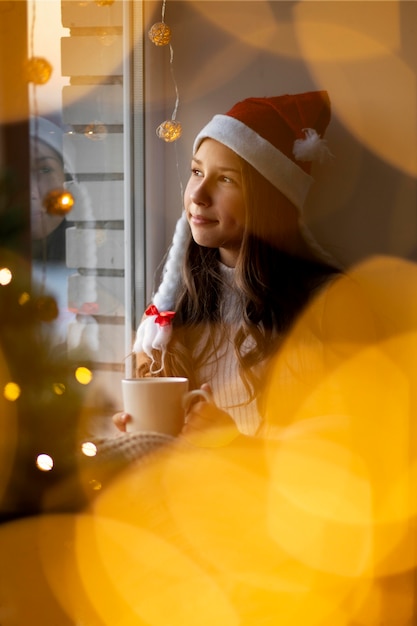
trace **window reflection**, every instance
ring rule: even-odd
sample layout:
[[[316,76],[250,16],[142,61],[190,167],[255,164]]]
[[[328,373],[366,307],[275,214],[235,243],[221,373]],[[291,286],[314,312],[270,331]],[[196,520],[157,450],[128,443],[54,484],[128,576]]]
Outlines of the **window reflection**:
[[[48,214],[45,210],[43,202],[49,191],[63,188],[66,177],[65,173],[62,150],[62,132],[59,127],[43,118],[32,120],[31,129],[31,231],[33,243],[41,242],[46,238],[48,242],[48,258],[62,259],[64,246],[64,239],[62,235],[65,215]],[[39,256],[41,246],[34,245],[35,256]],[[53,233],[54,237],[50,238]]]
[[[39,117],[30,119],[30,141],[31,175],[30,179],[31,201],[30,209],[33,264],[33,277],[45,293],[55,298],[59,309],[59,316],[51,327],[56,345],[65,345],[68,331],[68,324],[75,319],[75,315],[68,310],[68,278],[71,271],[66,265],[66,231],[70,223],[67,219],[64,211],[52,212],[46,208],[45,201],[51,192],[63,193],[67,184],[74,181],[73,169],[67,157],[64,158],[63,147],[63,129],[46,118]]]
[[[89,400],[94,407],[99,402],[107,418],[121,402],[120,381],[130,363],[131,338],[132,314],[134,297],[131,293],[136,280],[132,266],[125,272],[126,259],[134,254],[125,248],[131,234],[125,232],[126,227],[141,233],[141,225],[132,218],[134,201],[129,180],[130,161],[125,158],[127,138],[130,143],[131,103],[126,100],[125,80],[129,83],[130,75],[123,53],[133,34],[122,26],[133,8],[127,3],[70,2],[51,0],[36,0],[28,5],[28,47],[30,56],[46,59],[52,67],[51,76],[45,84],[30,85],[31,189],[31,238],[33,283],[47,296],[52,296],[58,305],[59,318],[43,324],[45,334],[56,350],[62,350],[72,359],[86,359],[91,363],[93,379],[90,384]],[[74,203],[67,213],[54,203],[59,190],[70,192]],[[142,194],[141,172],[136,168],[135,183]],[[139,270],[143,273],[142,250],[137,250]],[[138,130],[136,138],[140,143],[142,135]],[[126,312],[125,297],[129,304]],[[141,101],[135,104],[138,111]],[[139,3],[136,10],[141,14]]]

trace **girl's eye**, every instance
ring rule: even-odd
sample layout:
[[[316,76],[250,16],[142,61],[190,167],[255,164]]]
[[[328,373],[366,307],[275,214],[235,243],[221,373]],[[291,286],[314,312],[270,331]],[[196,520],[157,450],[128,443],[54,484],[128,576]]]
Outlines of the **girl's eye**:
[[[196,168],[192,168],[191,172],[192,172],[193,175],[197,176],[201,176],[202,174],[201,170],[200,170]]]
[[[224,182],[231,183],[233,182],[232,179],[226,176],[223,176],[222,179]]]

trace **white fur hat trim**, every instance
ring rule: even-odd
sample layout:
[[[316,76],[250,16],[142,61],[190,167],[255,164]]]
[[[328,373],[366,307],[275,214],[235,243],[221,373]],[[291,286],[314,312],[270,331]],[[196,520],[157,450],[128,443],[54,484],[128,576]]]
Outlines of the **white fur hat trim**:
[[[278,189],[301,211],[313,180],[311,176],[274,146],[249,127],[236,118],[226,115],[215,115],[209,123],[200,131],[195,140],[193,149],[195,154],[203,139],[210,138],[218,141],[235,152],[250,164]]]

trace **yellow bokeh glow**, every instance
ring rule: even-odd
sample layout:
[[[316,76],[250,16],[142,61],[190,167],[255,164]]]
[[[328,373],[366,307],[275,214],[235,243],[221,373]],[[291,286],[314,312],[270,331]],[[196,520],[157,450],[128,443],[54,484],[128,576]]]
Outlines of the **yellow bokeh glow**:
[[[30,294],[27,292],[22,292],[18,299],[18,303],[22,306],[26,304],[30,299]]]
[[[46,607],[57,623],[88,623],[106,626],[167,626],[188,626],[247,626],[278,623],[282,626],[366,626],[415,623],[415,573],[417,569],[417,442],[414,415],[417,352],[417,267],[401,260],[375,258],[360,266],[351,277],[341,276],[305,312],[276,356],[267,392],[265,425],[257,437],[240,437],[215,447],[199,447],[180,437],[106,481],[88,471],[84,476],[95,496],[87,514],[42,516],[15,526],[15,535],[7,523],[0,534],[0,548],[3,555],[13,555],[1,582],[16,607],[21,623],[41,623]],[[43,600],[28,608],[28,586],[17,585],[24,560],[27,568],[41,570],[42,576],[33,576],[35,595]],[[320,341],[314,331],[321,320]],[[49,469],[52,460],[47,457],[42,468]],[[84,453],[89,452],[91,442],[86,441]]]
[[[53,386],[53,390],[56,395],[62,395],[65,393],[66,389],[66,387],[64,383],[54,383]]]
[[[4,394],[5,400],[6,399],[10,401],[15,401],[20,397],[21,393],[21,389],[19,385],[17,383],[13,382],[8,382],[4,387],[3,396]]]
[[[76,369],[75,373],[75,377],[76,379],[80,384],[87,385],[92,381],[93,375],[92,371],[86,367],[82,366],[81,366]]]

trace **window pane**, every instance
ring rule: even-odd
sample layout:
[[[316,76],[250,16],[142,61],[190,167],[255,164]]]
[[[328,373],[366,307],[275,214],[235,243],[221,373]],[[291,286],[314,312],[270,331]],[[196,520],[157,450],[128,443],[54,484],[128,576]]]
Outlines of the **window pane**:
[[[131,375],[131,358],[132,333],[137,323],[135,315],[137,301],[143,302],[143,241],[142,106],[140,45],[133,46],[130,33],[132,19],[136,24],[136,39],[141,31],[141,4],[116,0],[112,3],[48,1],[33,3],[29,17],[29,49],[32,56],[45,58],[53,68],[51,77],[44,85],[34,86],[31,92],[32,192],[32,225],[33,273],[37,284],[56,299],[60,312],[59,319],[49,326],[58,350],[64,348],[72,356],[84,356],[93,362],[92,402],[103,407],[103,425],[114,410],[121,407],[120,380],[124,375]],[[63,191],[70,191],[75,205],[65,215],[60,205]],[[131,74],[133,59],[135,69],[133,81]]]

